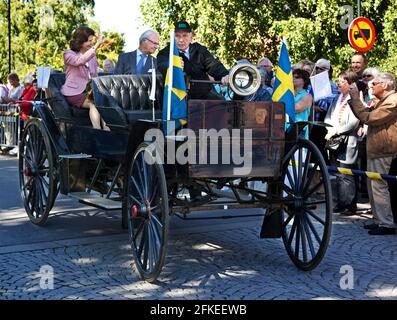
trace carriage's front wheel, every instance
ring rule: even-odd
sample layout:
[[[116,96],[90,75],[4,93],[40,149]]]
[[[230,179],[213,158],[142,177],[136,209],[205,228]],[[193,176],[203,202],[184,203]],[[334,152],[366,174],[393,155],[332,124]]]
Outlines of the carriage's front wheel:
[[[285,157],[283,161],[282,191],[282,197],[284,204],[282,212],[283,216],[283,241],[289,256],[296,266],[305,271],[309,271],[315,268],[321,261],[325,254],[330,239],[332,222],[332,197],[331,186],[327,169],[325,162],[319,150],[312,142],[305,140],[299,140],[292,148]]]
[[[42,123],[37,119],[32,119],[27,123],[20,143],[19,170],[20,186],[21,194],[25,209],[31,222],[37,225],[43,225],[47,220],[49,213],[53,206],[57,193],[57,178],[56,167],[54,162],[53,149],[48,136]]]
[[[126,178],[125,210],[128,214],[128,227],[131,245],[136,266],[142,278],[149,282],[155,281],[159,275],[165,262],[168,238],[169,220],[169,211],[167,186],[163,167],[158,158],[153,155],[147,143],[142,143],[137,149],[130,164]]]

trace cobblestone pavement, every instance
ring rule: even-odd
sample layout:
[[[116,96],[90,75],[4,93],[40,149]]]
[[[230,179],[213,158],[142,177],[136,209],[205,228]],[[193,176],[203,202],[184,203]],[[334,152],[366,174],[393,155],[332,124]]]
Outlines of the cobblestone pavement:
[[[154,284],[142,282],[134,269],[126,233],[96,238],[42,243],[34,249],[13,247],[0,251],[0,299],[249,299],[253,300],[262,299],[397,299],[397,236],[379,237],[369,237],[362,226],[366,216],[344,218],[338,217],[334,223],[333,237],[325,259],[314,271],[307,273],[297,270],[287,256],[281,240],[258,240],[259,225],[254,221],[230,224],[228,228],[214,228],[206,233],[203,227],[171,232],[166,263],[158,282]],[[55,276],[52,290],[44,290],[40,288],[41,275],[40,270],[44,266],[49,266],[53,268]],[[352,266],[354,273],[354,288],[350,290],[341,290],[340,283],[342,278],[341,267],[347,265]]]
[[[52,216],[45,227],[36,227],[29,222],[17,199],[18,195],[13,191],[14,199],[4,199],[4,194],[10,190],[17,190],[16,178],[7,179],[16,175],[16,161],[4,162],[0,176],[0,221],[0,299],[201,299],[248,299],[252,300],[271,299],[397,299],[397,236],[369,236],[362,227],[369,217],[365,214],[347,217],[334,215],[333,232],[327,254],[319,266],[311,272],[304,272],[297,269],[290,260],[280,239],[263,240],[258,237],[262,218],[253,218],[218,221],[185,222],[173,217],[171,225],[168,252],[165,266],[157,282],[153,284],[142,282],[135,271],[127,233],[120,229],[120,212],[110,213],[82,206],[70,207],[69,199],[57,201],[55,210],[61,212]],[[54,273],[53,290],[50,281],[45,281],[45,277],[52,268]],[[346,289],[346,270],[350,270],[352,288]],[[2,181],[7,181],[6,186],[1,186]]]

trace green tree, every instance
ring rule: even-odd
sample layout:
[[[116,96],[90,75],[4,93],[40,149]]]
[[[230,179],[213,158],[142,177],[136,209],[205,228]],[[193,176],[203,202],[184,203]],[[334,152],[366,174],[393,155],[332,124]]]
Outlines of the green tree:
[[[161,33],[163,39],[168,39],[168,27],[174,20],[185,19],[191,24],[195,31],[197,40],[205,45],[227,65],[232,65],[234,61],[240,58],[246,58],[253,62],[262,56],[268,56],[273,62],[277,61],[282,33],[286,32],[287,43],[292,62],[296,63],[302,59],[308,59],[314,61],[320,58],[328,58],[337,71],[348,68],[351,56],[354,51],[348,43],[347,30],[342,29],[340,22],[345,13],[341,9],[343,5],[352,5],[356,13],[356,1],[336,0],[265,0],[261,1],[253,0],[180,0],[176,1],[166,0],[144,0],[141,6],[145,22],[151,25]],[[397,33],[397,3],[393,0],[362,0],[362,15],[371,18],[377,30],[377,38],[374,48],[367,54],[371,65],[380,67],[385,71],[397,72],[397,44],[395,40]]]
[[[38,65],[49,65],[53,68],[62,70],[64,65],[63,58],[63,51],[69,47],[69,42],[72,34],[76,27],[83,25],[88,25],[97,30],[99,29],[97,24],[89,22],[88,18],[93,15],[93,9],[95,4],[95,0],[11,0],[12,33],[12,70],[16,72],[21,76],[35,70]],[[7,6],[5,0],[0,0],[0,78],[3,80],[8,72],[8,41]],[[103,32],[107,39],[106,45],[100,53],[99,58],[100,62],[107,57],[115,59],[124,46],[123,36],[113,32]]]

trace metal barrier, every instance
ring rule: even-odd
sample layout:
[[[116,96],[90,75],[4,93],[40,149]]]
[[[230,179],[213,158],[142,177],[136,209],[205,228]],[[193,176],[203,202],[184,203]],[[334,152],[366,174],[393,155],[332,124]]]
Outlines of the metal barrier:
[[[20,110],[18,106],[5,104],[0,104],[0,147],[14,147],[18,145],[20,134],[21,125],[20,120]]]

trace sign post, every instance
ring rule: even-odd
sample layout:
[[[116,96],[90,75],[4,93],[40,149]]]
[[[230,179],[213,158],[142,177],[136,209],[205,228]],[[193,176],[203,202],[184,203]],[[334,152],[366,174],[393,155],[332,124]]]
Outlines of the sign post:
[[[366,52],[370,50],[373,46],[375,42],[376,36],[376,32],[374,27],[372,23],[369,19],[363,17],[359,17],[354,19],[350,25],[348,31],[348,35],[349,41],[352,47],[358,51],[362,52]]]

